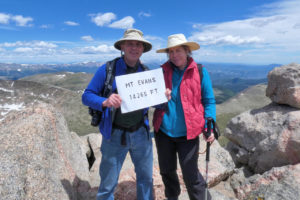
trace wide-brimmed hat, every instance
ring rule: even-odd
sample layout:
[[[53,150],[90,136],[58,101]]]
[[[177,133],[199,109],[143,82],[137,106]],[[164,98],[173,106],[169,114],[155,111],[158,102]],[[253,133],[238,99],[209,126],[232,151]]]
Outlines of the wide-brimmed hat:
[[[119,50],[121,50],[121,44],[123,41],[130,40],[134,40],[139,41],[144,43],[144,51],[142,52],[147,52],[151,50],[152,46],[152,44],[148,41],[143,38],[143,32],[137,29],[127,29],[124,33],[123,38],[115,42],[114,47]]]
[[[175,34],[168,36],[168,39],[167,48],[160,49],[155,52],[160,53],[166,53],[169,48],[175,47],[183,45],[188,46],[191,51],[192,51],[196,50],[200,48],[200,46],[199,44],[195,42],[187,41],[187,40],[183,34]]]

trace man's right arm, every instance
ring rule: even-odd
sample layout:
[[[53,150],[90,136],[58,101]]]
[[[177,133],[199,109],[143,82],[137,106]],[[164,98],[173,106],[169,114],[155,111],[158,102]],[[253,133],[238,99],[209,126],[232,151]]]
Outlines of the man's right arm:
[[[102,103],[107,99],[107,98],[100,96],[102,89],[103,91],[106,75],[106,66],[105,64],[98,68],[98,69],[82,95],[82,102],[83,104],[92,108],[96,110],[103,111]]]

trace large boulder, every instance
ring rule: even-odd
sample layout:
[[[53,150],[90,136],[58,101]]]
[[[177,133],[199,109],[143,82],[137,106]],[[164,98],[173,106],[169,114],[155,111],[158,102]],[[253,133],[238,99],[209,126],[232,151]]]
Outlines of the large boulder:
[[[273,70],[269,72],[268,77],[268,85],[266,91],[266,96],[268,96],[272,101],[277,103],[280,104],[285,104],[289,105],[293,107],[300,108],[300,65],[295,63],[293,63],[288,65],[274,68]]]
[[[262,108],[245,112],[233,118],[229,123],[224,134],[230,141],[226,147],[230,152],[234,160],[237,165],[247,165],[256,173],[262,173],[269,170],[273,167],[277,167],[286,165],[300,163],[300,110],[289,106],[279,105],[274,103]]]
[[[257,174],[246,178],[242,168],[230,178],[230,182],[232,187],[235,192],[238,199],[241,200],[255,199],[282,200],[298,200],[300,196],[300,164],[295,165],[289,165],[281,167],[275,167],[261,175]]]
[[[0,193],[1,199],[29,199],[33,200],[46,199],[84,199],[83,195],[88,194],[90,187],[88,181],[88,163],[85,155],[82,150],[82,143],[78,142],[78,136],[74,133],[70,133],[66,124],[64,117],[59,113],[49,104],[37,104],[19,112],[11,113],[3,120],[0,123],[0,183]]]

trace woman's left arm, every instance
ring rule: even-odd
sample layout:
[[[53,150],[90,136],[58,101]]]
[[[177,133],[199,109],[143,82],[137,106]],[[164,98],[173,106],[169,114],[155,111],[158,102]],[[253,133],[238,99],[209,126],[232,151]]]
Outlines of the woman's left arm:
[[[216,122],[216,103],[213,90],[212,83],[208,72],[203,66],[202,70],[203,76],[201,83],[201,89],[202,103],[204,107],[204,115],[205,119],[209,117],[213,118]]]

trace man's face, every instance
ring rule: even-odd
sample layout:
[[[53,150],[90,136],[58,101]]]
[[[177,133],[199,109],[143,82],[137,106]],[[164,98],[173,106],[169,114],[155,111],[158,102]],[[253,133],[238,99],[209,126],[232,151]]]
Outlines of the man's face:
[[[136,63],[142,54],[144,50],[144,47],[142,42],[133,40],[125,40],[121,45],[121,49],[124,53],[125,60],[128,60],[130,62],[134,62]]]

